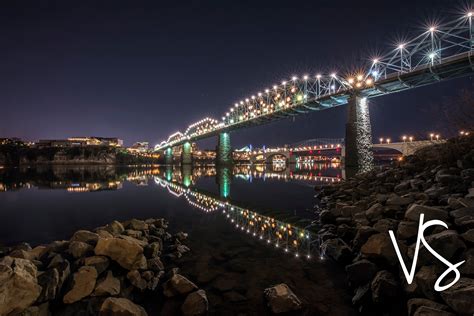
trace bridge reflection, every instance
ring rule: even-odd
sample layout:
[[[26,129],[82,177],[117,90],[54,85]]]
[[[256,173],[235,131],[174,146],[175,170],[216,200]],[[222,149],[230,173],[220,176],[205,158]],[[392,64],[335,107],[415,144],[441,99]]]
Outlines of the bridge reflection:
[[[219,190],[219,195],[192,187],[187,186],[181,183],[175,181],[170,181],[160,175],[154,176],[155,183],[176,197],[185,199],[190,205],[206,213],[219,213],[223,215],[230,225],[239,231],[255,238],[270,246],[298,257],[304,257],[310,260],[313,256],[317,256],[322,259],[319,253],[319,240],[316,235],[313,227],[310,222],[305,221],[295,222],[280,220],[277,215],[271,216],[272,211],[257,211],[238,205],[236,201],[231,201],[229,197],[230,181],[231,174],[228,168],[221,171],[217,170]],[[163,175],[168,173],[164,170]]]

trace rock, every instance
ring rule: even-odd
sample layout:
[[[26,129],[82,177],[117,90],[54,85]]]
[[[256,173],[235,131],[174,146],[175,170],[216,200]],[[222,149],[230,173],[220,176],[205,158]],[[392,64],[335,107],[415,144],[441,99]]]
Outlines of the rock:
[[[89,266],[93,266],[96,270],[98,274],[99,275],[107,269],[109,265],[109,260],[107,257],[103,256],[93,256],[89,257],[84,258],[84,265]]]
[[[474,294],[474,279],[466,278],[461,277],[453,286],[440,293],[443,300],[457,313],[464,315],[472,315],[474,312],[474,306],[473,302]]]
[[[362,245],[366,243],[370,236],[371,236],[378,233],[378,231],[369,226],[361,226],[357,231],[357,232],[353,240],[353,247],[357,249],[359,249]]]
[[[226,301],[228,301],[234,303],[242,302],[247,300],[247,298],[241,294],[235,291],[228,291],[230,292],[225,292],[223,295]]]
[[[128,223],[127,228],[137,231],[149,230],[148,229],[148,225],[145,221],[134,219],[133,219]]]
[[[120,222],[116,221],[111,222],[113,223],[108,224],[105,228],[105,230],[112,234],[113,236],[120,235],[125,230],[123,226]]]
[[[377,266],[373,263],[368,260],[364,259],[355,262],[345,267],[348,279],[352,283],[357,285],[360,284],[364,284],[371,280],[375,275],[377,271]]]
[[[396,235],[397,239],[404,240],[410,239],[417,236],[418,232],[418,228],[419,224],[417,222],[407,221],[401,221],[398,226]]]
[[[350,205],[342,207],[341,211],[341,215],[344,217],[351,217],[358,213],[362,212],[364,211],[360,208],[356,206]]]
[[[391,194],[389,198],[387,199],[386,204],[387,205],[395,205],[404,206],[409,204],[413,202],[413,198],[411,197],[401,197],[395,194]]]
[[[144,253],[145,257],[149,259],[152,258],[156,257],[161,254],[160,253],[162,248],[162,246],[160,242],[152,242],[144,247]]]
[[[416,204],[412,204],[408,209],[405,214],[405,218],[419,223],[420,215],[422,212],[424,215],[424,222],[435,219],[445,221],[449,218],[448,212],[441,209],[434,207],[427,206]]]
[[[352,256],[352,252],[348,245],[341,239],[337,238],[338,239],[329,239],[324,242],[321,246],[322,254],[326,255],[339,262],[344,263],[349,262]]]
[[[142,240],[129,236],[124,235],[120,235],[116,238],[123,239],[129,241],[130,241],[136,244],[142,248],[143,248],[148,244],[147,240]]]
[[[78,230],[80,231],[76,231],[70,240],[71,242],[76,241],[78,241],[90,244],[94,246],[95,246],[99,238],[99,235],[95,233],[85,230]]]
[[[302,305],[301,301],[299,299],[291,290],[285,283],[282,283],[271,287],[264,290],[264,294],[269,306],[273,313],[283,313],[301,309]]]
[[[181,231],[177,233],[176,232],[175,236],[179,241],[183,241],[187,239],[188,235],[188,234]]]
[[[355,294],[352,299],[352,304],[355,305],[360,305],[365,301],[369,300],[370,294],[370,283],[367,283],[366,285],[360,286],[355,290]]]
[[[131,229],[126,229],[123,234],[134,238],[138,239],[142,238],[143,234],[142,231],[133,230]]]
[[[398,221],[397,221],[393,219],[385,218],[386,219],[381,219],[376,222],[372,227],[380,233],[386,233],[390,230],[396,231],[395,230],[397,229]]]
[[[372,205],[365,213],[368,219],[372,221],[373,221],[377,220],[381,218],[383,213],[383,208],[382,204],[378,203]]]
[[[97,272],[94,267],[86,266],[82,266],[73,276],[73,285],[70,291],[66,293],[62,300],[66,304],[70,304],[78,301],[90,295],[93,291],[95,287],[97,276]]]
[[[415,281],[417,285],[418,291],[420,291],[428,298],[432,300],[437,300],[437,295],[434,289],[434,285],[436,281],[437,277],[437,272],[436,266],[432,265],[433,266],[422,266],[419,270],[415,275]]]
[[[143,291],[144,290],[147,288],[147,281],[141,277],[140,272],[139,274],[138,270],[132,270],[127,273],[127,278],[133,286]]]
[[[42,288],[41,294],[37,300],[37,302],[45,302],[50,300],[54,300],[61,289],[59,288],[60,282],[59,273],[56,268],[52,268],[39,275],[37,279],[39,284]]]
[[[80,258],[84,256],[89,252],[93,251],[93,246],[90,245],[84,242],[78,241],[72,241],[69,245],[69,247],[68,252],[75,258]]]
[[[105,230],[100,229],[95,232],[97,233],[99,237],[104,238],[113,238],[114,236],[109,232]]]
[[[149,269],[156,272],[162,271],[164,270],[164,266],[162,262],[159,257],[157,257],[147,260],[147,265],[148,269]]]
[[[398,258],[393,245],[388,234],[389,233],[380,233],[371,236],[368,240],[361,248],[361,254],[368,258],[379,259],[383,259],[387,262],[393,265],[398,262]],[[402,254],[406,253],[406,248],[404,244],[398,243],[400,250]]]
[[[143,248],[138,245],[138,244],[128,240],[117,238],[99,238],[99,239],[94,251],[96,255],[103,255],[108,257],[117,262],[119,265],[128,270],[139,269],[146,269],[146,260],[143,254]]]
[[[454,316],[456,315],[447,311],[425,306],[421,306],[423,307],[418,308],[414,314],[412,315],[415,316]]]
[[[445,311],[449,309],[449,307],[431,300],[423,298],[414,298],[409,300],[408,300],[407,304],[408,310],[408,316],[413,316],[418,309],[419,308],[423,306],[437,310]]]
[[[453,258],[455,255],[460,254],[467,248],[456,231],[452,230],[446,230],[432,235],[430,235],[425,238],[428,245],[445,258]],[[420,247],[419,256],[418,260],[420,265],[429,265],[433,260],[433,256],[422,244]],[[415,244],[409,247],[408,256],[412,259],[414,254]],[[438,263],[443,266],[445,266],[441,263]]]
[[[174,274],[163,286],[164,290],[163,292],[166,297],[172,297],[178,295],[185,295],[199,288],[192,282],[183,276],[179,274]]]
[[[119,294],[120,292],[120,281],[116,278],[113,275],[112,271],[108,271],[106,277],[98,282],[93,294],[93,296],[114,296]]]
[[[49,310],[49,303],[45,303],[38,306],[31,306],[24,310],[20,313],[19,314],[15,314],[15,316],[50,316],[51,314]]]
[[[382,270],[377,273],[371,284],[372,298],[374,302],[380,304],[387,303],[391,303],[399,294],[399,285],[393,274],[385,270]]]
[[[461,235],[462,238],[467,242],[474,244],[474,227],[473,229],[469,229],[469,230],[462,234]]]
[[[144,308],[140,306],[135,304],[131,301],[127,299],[123,298],[114,298],[110,297],[105,300],[101,306],[99,314],[101,316],[118,316],[116,315],[125,316],[148,316]]]
[[[205,290],[199,290],[192,293],[188,294],[181,308],[181,310],[184,316],[195,316],[206,315],[208,310],[208,301]]]
[[[461,260],[465,260],[466,262],[462,264],[459,268],[459,270],[461,273],[461,275],[469,275],[474,276],[474,248],[470,248],[461,256]]]
[[[41,287],[37,282],[37,269],[35,265],[29,261],[24,259],[8,257],[5,257],[0,260],[0,315],[6,315],[12,312],[22,311],[34,303],[41,293]]]

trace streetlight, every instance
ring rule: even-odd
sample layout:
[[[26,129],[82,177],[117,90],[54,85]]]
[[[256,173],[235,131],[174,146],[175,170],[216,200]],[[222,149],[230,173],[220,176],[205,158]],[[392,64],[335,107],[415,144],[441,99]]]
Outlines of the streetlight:
[[[389,138],[386,139],[387,144],[390,144],[391,139]]]
[[[385,139],[381,138],[379,139],[380,143],[381,144],[382,144],[384,140]]]
[[[430,137],[431,141],[433,141],[433,137],[436,136],[432,133],[430,133]]]
[[[410,143],[411,142],[413,141],[413,137],[411,135],[409,138]]]
[[[403,142],[406,142],[407,136],[404,135],[402,138]]]
[[[440,136],[441,135],[437,134],[435,135],[437,142],[439,140]]]

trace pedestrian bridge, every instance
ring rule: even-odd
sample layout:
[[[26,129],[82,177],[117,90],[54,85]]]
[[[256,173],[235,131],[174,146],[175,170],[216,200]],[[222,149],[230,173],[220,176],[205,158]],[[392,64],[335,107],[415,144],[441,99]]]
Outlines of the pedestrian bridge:
[[[348,118],[346,126],[345,145],[346,166],[356,169],[360,172],[370,170],[373,164],[371,129],[368,101],[369,99],[437,83],[448,80],[472,75],[474,71],[474,11],[470,11],[456,17],[452,17],[450,21],[442,24],[428,26],[425,31],[418,32],[409,39],[387,49],[381,49],[387,53],[369,59],[368,64],[353,68],[361,71],[340,74],[336,72],[297,76],[270,86],[233,104],[219,119],[208,117],[191,124],[183,131],[177,131],[155,146],[155,150],[164,150],[167,163],[171,163],[172,147],[182,146],[182,164],[192,164],[191,142],[211,137],[218,136],[217,154],[217,162],[222,165],[232,163],[230,140],[230,132],[243,128],[260,125],[287,118],[348,104]],[[406,152],[410,150],[410,146],[406,146]]]

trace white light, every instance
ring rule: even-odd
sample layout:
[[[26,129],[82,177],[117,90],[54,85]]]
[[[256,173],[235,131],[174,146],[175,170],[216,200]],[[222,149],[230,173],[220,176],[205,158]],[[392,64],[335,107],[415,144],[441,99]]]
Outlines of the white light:
[[[474,12],[469,12],[467,15],[467,17],[472,17],[474,14]]]
[[[372,70],[372,75],[373,77],[377,77],[378,75],[378,71],[374,70],[373,72]]]
[[[380,61],[378,59],[373,59],[373,64],[376,64]]]
[[[434,59],[436,55],[435,53],[430,53],[429,56],[430,59]]]
[[[405,45],[406,44],[399,44],[398,47],[398,49],[402,49],[400,50],[404,49]]]
[[[282,81],[282,85],[286,85],[287,82],[286,81]]]
[[[319,75],[318,73],[316,76],[317,79],[320,79],[321,77],[320,73]]]
[[[332,78],[336,78],[336,73],[332,73],[331,76]]]
[[[297,78],[298,77],[294,76],[292,78],[293,81],[297,80]]]
[[[305,80],[309,79],[308,78],[308,75],[306,75],[302,78]]]
[[[432,32],[436,31],[436,28],[435,27],[431,27],[430,26],[429,31]]]
[[[265,93],[269,93],[269,89],[265,89]]]

